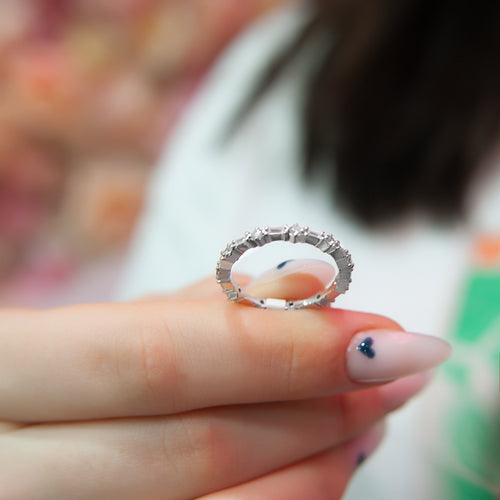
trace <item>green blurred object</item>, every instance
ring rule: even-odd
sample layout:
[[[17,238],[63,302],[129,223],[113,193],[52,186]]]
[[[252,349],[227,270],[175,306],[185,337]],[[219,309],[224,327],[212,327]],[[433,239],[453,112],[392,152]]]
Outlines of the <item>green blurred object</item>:
[[[498,318],[500,313],[500,270],[496,270],[488,272],[487,270],[480,270],[470,275],[468,282],[467,293],[465,297],[464,306],[454,336],[455,339],[466,342],[474,342],[478,340]]]
[[[440,423],[445,459],[439,462],[438,469],[442,498],[456,500],[496,500],[500,494],[500,402],[499,379],[500,327],[500,269],[493,267],[487,268],[479,267],[472,270],[466,281],[465,293],[459,317],[450,339],[454,347],[454,356],[444,368],[445,382],[453,396],[441,414]]]

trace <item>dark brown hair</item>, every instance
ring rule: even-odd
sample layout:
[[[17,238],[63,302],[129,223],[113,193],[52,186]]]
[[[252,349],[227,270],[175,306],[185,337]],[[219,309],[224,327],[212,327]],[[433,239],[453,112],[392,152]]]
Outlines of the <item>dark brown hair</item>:
[[[243,117],[294,58],[300,48],[320,34],[326,54],[309,79],[303,108],[303,146],[305,171],[308,177],[316,171],[326,168],[333,172],[332,185],[337,200],[357,219],[369,225],[395,221],[413,212],[424,212],[438,219],[456,219],[465,213],[468,187],[481,166],[481,161],[500,137],[500,1],[494,0],[314,0],[315,15],[294,42],[272,62],[238,116]]]

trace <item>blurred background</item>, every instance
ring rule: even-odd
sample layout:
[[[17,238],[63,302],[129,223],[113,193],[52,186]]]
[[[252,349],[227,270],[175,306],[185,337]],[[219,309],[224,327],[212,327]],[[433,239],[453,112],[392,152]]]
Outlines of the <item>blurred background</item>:
[[[142,204],[147,180],[169,132],[219,53],[246,25],[287,0],[129,0],[1,0],[0,8],[0,306],[52,306],[81,301],[107,300],[110,296],[121,268],[129,239]]]

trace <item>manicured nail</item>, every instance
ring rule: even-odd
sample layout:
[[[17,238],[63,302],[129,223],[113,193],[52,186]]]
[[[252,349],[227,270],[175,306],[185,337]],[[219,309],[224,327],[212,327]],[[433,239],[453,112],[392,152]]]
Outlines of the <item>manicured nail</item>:
[[[429,370],[448,358],[451,352],[451,346],[446,342],[436,337],[426,335],[387,330],[371,330],[358,333],[352,339],[347,350],[347,371],[352,380],[358,382],[382,382]]]
[[[298,259],[296,260],[287,260],[280,263],[276,266],[260,275],[250,282],[247,286],[247,290],[276,280],[292,274],[307,274],[316,277],[325,287],[330,284],[334,280],[336,273],[336,269],[327,262],[315,259]]]
[[[383,439],[385,432],[385,421],[382,420],[376,424],[367,431],[347,443],[346,444],[346,448],[348,463],[351,463],[353,470],[357,468],[374,452]]]
[[[428,371],[399,379],[381,387],[378,389],[381,399],[382,405],[386,412],[391,412],[397,409],[421,391],[429,382],[432,378],[432,371]]]

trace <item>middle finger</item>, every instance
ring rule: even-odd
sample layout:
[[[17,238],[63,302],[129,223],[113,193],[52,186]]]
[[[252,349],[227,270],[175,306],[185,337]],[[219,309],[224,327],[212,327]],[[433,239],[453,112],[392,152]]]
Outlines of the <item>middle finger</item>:
[[[421,388],[426,379],[419,375],[412,379],[401,380],[383,387],[314,400],[226,407],[194,411],[177,416],[110,420],[79,423],[44,424],[31,426],[0,437],[0,483],[6,498],[24,498],[121,499],[187,499],[244,482],[327,449],[358,434]]]

